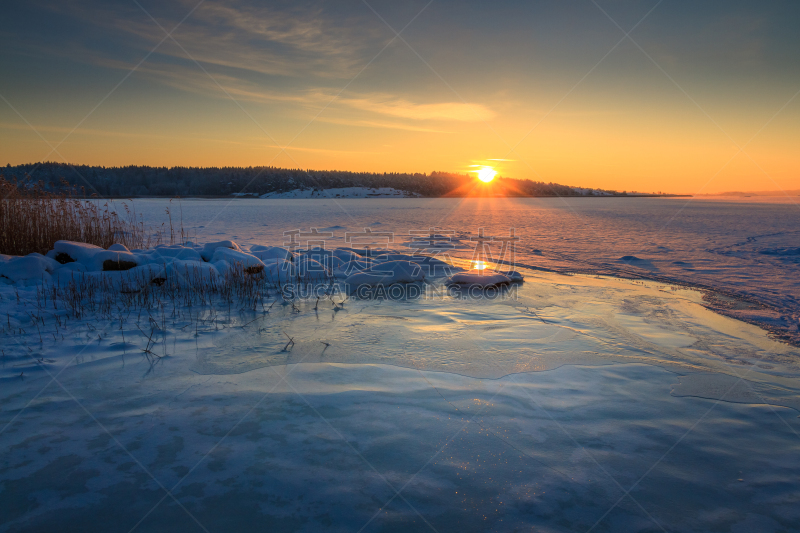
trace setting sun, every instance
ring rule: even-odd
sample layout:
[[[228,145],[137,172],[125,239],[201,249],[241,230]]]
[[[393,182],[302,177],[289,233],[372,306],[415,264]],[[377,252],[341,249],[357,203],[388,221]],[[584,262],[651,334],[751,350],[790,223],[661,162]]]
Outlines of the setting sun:
[[[483,182],[487,183],[492,181],[495,177],[497,173],[493,168],[484,166],[477,171],[478,178]]]

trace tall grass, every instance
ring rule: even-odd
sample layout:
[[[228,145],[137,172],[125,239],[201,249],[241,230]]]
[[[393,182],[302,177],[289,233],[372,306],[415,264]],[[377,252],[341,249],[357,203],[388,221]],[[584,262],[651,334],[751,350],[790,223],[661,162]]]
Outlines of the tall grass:
[[[118,214],[109,201],[102,202],[97,196],[86,198],[85,191],[62,181],[62,189],[56,193],[46,190],[42,182],[29,185],[14,180],[10,181],[0,175],[0,253],[11,255],[25,255],[35,252],[44,254],[53,249],[54,243],[59,240],[67,240],[92,244],[105,248],[116,243],[122,244],[129,248],[145,248],[159,244],[161,240],[161,232],[152,233],[125,203],[121,204],[125,215]]]

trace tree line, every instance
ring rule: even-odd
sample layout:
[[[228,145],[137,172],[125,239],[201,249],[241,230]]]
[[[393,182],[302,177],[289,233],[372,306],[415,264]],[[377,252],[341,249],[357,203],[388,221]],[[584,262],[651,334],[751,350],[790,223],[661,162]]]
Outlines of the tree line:
[[[16,179],[20,181],[41,182],[46,189],[55,190],[66,186],[84,188],[87,195],[96,194],[104,197],[173,196],[226,196],[236,193],[245,193],[257,195],[286,192],[297,189],[325,189],[351,187],[379,188],[388,187],[418,194],[424,197],[463,196],[474,190],[475,178],[467,174],[434,171],[430,173],[379,173],[330,170],[308,170],[271,167],[161,167],[139,166],[107,167],[45,162],[6,167],[1,173],[8,179]],[[493,193],[505,196],[585,196],[588,192],[559,184],[498,177],[493,183]]]

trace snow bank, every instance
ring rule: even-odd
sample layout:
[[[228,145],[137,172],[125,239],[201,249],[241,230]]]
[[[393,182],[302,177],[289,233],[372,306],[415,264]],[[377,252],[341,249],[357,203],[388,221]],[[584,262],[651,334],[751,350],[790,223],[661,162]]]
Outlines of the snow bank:
[[[80,262],[84,264],[88,271],[116,271],[127,270],[133,267],[142,265],[147,262],[145,258],[140,255],[129,252],[106,250],[100,250],[89,259]]]
[[[142,253],[149,262],[158,263],[168,263],[176,260],[191,261],[202,261],[202,258],[197,249],[188,246],[178,245],[159,245],[150,251]]]
[[[82,263],[85,265],[99,252],[104,250],[101,247],[91,244],[67,241],[57,241],[52,251],[48,253],[48,256],[61,262],[69,262],[73,261]]]
[[[509,278],[511,282],[520,282],[524,281],[524,276],[520,273],[514,270],[508,271],[499,271],[497,272]]]
[[[250,247],[250,254],[256,257],[262,261],[273,261],[278,259],[289,260],[294,256],[288,249],[281,247],[273,246],[254,245]]]
[[[203,260],[207,261],[211,261],[215,251],[219,248],[223,248],[232,249],[237,251],[241,251],[241,248],[234,242],[229,240],[221,241],[210,243],[205,244],[200,253]]]
[[[423,256],[392,253],[385,253],[372,257],[373,261],[382,263],[389,261],[408,261],[416,264],[420,266],[427,277],[437,277],[450,275],[454,271],[458,271],[462,269],[452,266],[444,261],[432,256]]]
[[[61,265],[56,261],[37,253],[33,253],[26,256],[20,257],[12,257],[7,261],[0,264],[0,276],[4,277],[12,281],[17,282],[32,280],[50,280],[50,274],[57,270]]]
[[[273,284],[280,284],[282,285],[290,283],[296,280],[293,263],[280,259],[275,262],[266,265],[263,274],[267,281]]]
[[[317,261],[309,258],[305,258],[295,265],[293,270],[298,281],[309,283],[322,282],[330,278],[329,268]],[[328,260],[337,260],[341,265],[341,260],[329,257]]]
[[[277,192],[264,194],[259,198],[266,199],[279,199],[302,198],[306,199],[315,198],[357,198],[380,197],[396,198],[411,197],[420,197],[419,193],[414,193],[385,187],[381,188],[349,187],[347,188],[335,188],[319,190],[317,189],[296,189],[285,192]]]
[[[308,255],[302,257],[296,261],[296,263],[300,270],[322,270],[329,271],[341,267],[344,263],[342,260],[331,255],[321,256],[312,256]]]
[[[460,270],[435,257],[412,255],[383,250],[379,252],[364,250],[375,257],[367,257],[350,248],[327,249],[315,248],[295,253],[283,247],[254,245],[246,252],[235,242],[228,240],[199,245],[189,242],[182,245],[160,245],[148,250],[129,250],[121,244],[114,244],[107,251],[97,246],[60,240],[47,257],[36,254],[24,257],[0,256],[0,276],[9,283],[35,284],[52,282],[60,284],[73,282],[100,281],[109,287],[125,291],[137,289],[148,283],[162,284],[167,281],[182,288],[221,281],[234,270],[263,278],[268,284],[326,284],[338,279],[354,286],[420,282],[451,274],[450,269]]]
[[[222,277],[219,271],[213,264],[209,263],[194,261],[175,260],[168,264],[165,270],[165,277],[171,282],[182,288],[195,287],[199,284],[204,284],[221,281]]]
[[[356,253],[350,249],[344,248],[338,248],[333,251],[333,256],[338,258],[345,262],[354,261],[360,261],[364,260],[364,257]]]
[[[362,285],[389,285],[397,283],[410,283],[424,280],[425,276],[421,268],[418,264],[408,261],[401,260],[397,261],[388,261],[374,266],[370,269],[352,274],[345,279],[345,283],[353,288]]]
[[[372,262],[368,260],[356,261],[358,260],[351,260],[338,266],[333,272],[335,276],[342,278],[342,277],[346,277],[356,272],[367,270],[372,267]]]
[[[124,292],[135,292],[149,284],[155,279],[164,277],[164,267],[156,264],[146,264],[122,271],[101,271],[85,272],[75,268],[62,268],[56,271],[53,276],[53,283],[63,285],[74,283],[97,282],[102,288]]]
[[[448,283],[453,284],[478,286],[483,287],[488,287],[509,284],[512,280],[507,276],[498,272],[482,270],[471,270],[455,274],[448,279]]]
[[[146,257],[131,252],[122,244],[113,244],[107,251],[96,245],[69,241],[56,241],[54,249],[47,253],[47,257],[63,264],[74,262],[83,264],[88,272],[105,270],[110,271],[126,270],[136,266],[140,266],[149,262]]]
[[[218,263],[223,260],[232,266],[236,265],[244,269],[250,273],[257,273],[263,271],[265,264],[261,260],[254,256],[236,249],[232,249],[223,247],[218,247],[214,252],[210,260],[211,263]]]

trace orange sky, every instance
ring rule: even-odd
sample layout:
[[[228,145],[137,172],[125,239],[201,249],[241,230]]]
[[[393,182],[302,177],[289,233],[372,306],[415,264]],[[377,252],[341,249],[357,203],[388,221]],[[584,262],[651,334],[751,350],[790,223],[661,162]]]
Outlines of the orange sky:
[[[313,3],[276,8],[236,1],[201,4],[167,40],[161,27],[172,29],[195,6],[192,2],[124,8],[93,1],[70,7],[43,1],[14,7],[9,14],[11,32],[2,34],[0,98],[0,163],[11,165],[46,160],[98,165],[273,166],[387,172],[468,171],[476,164],[491,164],[504,176],[606,189],[692,193],[800,188],[800,85],[798,36],[789,22],[798,16],[797,6],[770,2],[746,9],[719,2],[703,4],[623,1],[566,7],[562,4],[488,6],[484,3],[463,2],[456,17],[449,3],[371,4],[375,12],[354,4],[335,11]]]

